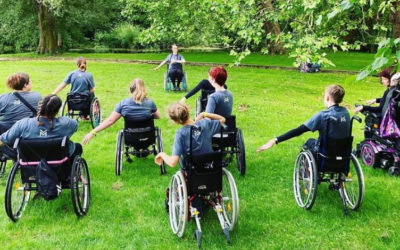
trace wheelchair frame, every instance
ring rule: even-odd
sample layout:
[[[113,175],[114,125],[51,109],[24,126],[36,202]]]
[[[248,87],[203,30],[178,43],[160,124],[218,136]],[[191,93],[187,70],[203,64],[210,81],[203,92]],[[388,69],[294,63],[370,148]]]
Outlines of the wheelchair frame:
[[[119,131],[117,135],[116,145],[115,164],[115,173],[118,177],[121,174],[123,166],[123,158],[124,154],[128,163],[132,163],[132,160],[129,155],[134,155],[137,157],[147,157],[148,154],[154,154],[155,157],[159,152],[164,152],[163,148],[162,133],[160,129],[154,125],[154,118],[150,118],[150,119],[142,121],[133,121],[125,120],[125,124],[124,128]],[[137,145],[127,144],[126,139],[126,134],[137,135],[152,132],[154,131],[154,139],[150,142],[146,141],[153,138],[152,135],[145,135],[139,138],[139,141]],[[141,146],[140,143],[144,143],[149,144],[147,149],[142,148],[138,150],[135,150],[135,146]],[[160,169],[161,175],[166,173],[165,164],[163,160]],[[138,126],[132,124],[138,123]],[[151,151],[148,147],[152,147]]]
[[[200,96],[196,99],[196,118],[201,112],[205,111],[207,105],[208,97],[210,94],[215,93],[215,90],[203,90],[202,88]]]
[[[94,96],[90,103],[89,114],[91,124],[93,129],[98,126],[101,122],[102,118],[102,115],[100,103],[97,97]],[[81,116],[81,110],[70,109],[69,106],[69,96],[71,96],[75,94],[73,93],[68,93],[66,99],[63,103],[61,109],[61,116],[67,116],[73,119],[79,120]],[[87,101],[86,100],[86,99],[82,99],[81,102]],[[78,93],[78,95],[82,95],[80,94]],[[90,98],[90,96],[87,97]]]
[[[177,91],[172,88],[172,84],[171,80],[168,75],[168,70],[167,68],[167,72],[164,73],[164,81],[163,83],[164,89],[166,92],[175,91]],[[182,76],[181,87],[181,91],[188,92],[188,86],[187,75],[186,71],[182,71],[183,77]]]
[[[33,160],[25,161],[24,152],[21,147],[26,145],[35,154],[37,154],[29,144],[32,140],[23,140],[20,138],[15,141],[14,147],[18,152],[19,157],[13,166],[7,180],[5,198],[5,208],[7,215],[13,222],[17,222],[21,217],[24,210],[29,202],[31,191],[37,191],[37,183],[36,176],[23,177],[23,170],[26,174],[35,172],[40,160],[39,157],[44,157],[41,155],[36,155]],[[75,213],[79,217],[86,215],[89,209],[90,201],[90,179],[88,167],[85,159],[79,155],[73,158],[70,176],[69,186],[64,182],[61,187],[63,189],[71,189],[71,198]],[[70,164],[71,159],[67,157],[68,147],[68,137],[64,137],[61,139],[48,139],[43,143],[48,143],[49,147],[46,154],[54,147],[53,142],[61,142],[60,148],[62,157],[59,159],[52,159],[46,162],[55,170],[66,166],[63,164]]]
[[[304,209],[309,210],[312,208],[316,198],[317,190],[317,185],[323,182],[330,182],[330,188],[338,190],[342,199],[344,212],[347,216],[348,212],[347,205],[351,209],[355,211],[361,206],[365,190],[365,187],[363,173],[360,165],[356,157],[351,152],[352,135],[351,135],[353,120],[362,121],[358,116],[352,116],[350,128],[350,134],[348,138],[346,138],[350,147],[349,149],[350,157],[336,156],[327,156],[319,150],[316,157],[320,157],[321,161],[328,160],[345,164],[347,163],[342,161],[348,161],[348,169],[338,170],[340,171],[324,169],[324,164],[317,166],[318,164],[311,151],[303,149],[298,155],[294,166],[293,181],[293,187],[295,199],[298,205]],[[330,120],[327,124],[327,133],[328,133]]]
[[[235,182],[230,172],[223,167],[224,163],[222,160],[222,152],[215,152],[208,154],[194,156],[192,152],[192,140],[190,142],[190,151],[187,157],[190,159],[187,167],[188,171],[184,172],[180,169],[172,178],[169,187],[169,194],[168,199],[170,224],[172,230],[179,238],[183,237],[187,224],[191,216],[195,218],[197,228],[194,233],[199,249],[201,245],[202,232],[200,222],[199,212],[196,207],[192,207],[192,201],[197,198],[200,198],[202,202],[212,207],[217,214],[222,231],[230,245],[230,231],[232,231],[237,223],[239,210],[239,201],[238,194]],[[215,190],[212,188],[208,188],[209,183],[205,180],[213,179],[218,175],[222,175],[220,186]],[[195,185],[198,191],[189,193],[188,185]],[[194,183],[189,183],[188,179],[199,180]],[[193,128],[191,126],[190,135],[192,139],[192,133]],[[204,158],[212,158],[211,162]],[[201,179],[201,174],[205,175]]]

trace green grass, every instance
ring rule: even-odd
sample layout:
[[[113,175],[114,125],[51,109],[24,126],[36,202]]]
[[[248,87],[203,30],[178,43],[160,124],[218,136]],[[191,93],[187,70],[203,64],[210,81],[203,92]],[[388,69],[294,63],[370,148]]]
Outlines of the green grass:
[[[351,109],[354,103],[380,96],[384,90],[373,77],[360,82],[354,82],[355,77],[343,74],[301,74],[295,71],[265,70],[249,68],[228,68],[228,86],[234,96],[234,112],[237,116],[238,127],[243,130],[246,148],[247,172],[245,177],[240,176],[235,166],[228,167],[236,180],[240,201],[240,211],[238,225],[231,234],[232,243],[229,247],[223,237],[217,217],[210,209],[201,221],[203,233],[203,249],[398,249],[399,228],[400,194],[398,190],[399,179],[389,177],[386,171],[363,167],[366,185],[364,202],[359,211],[344,216],[339,193],[330,191],[325,183],[321,185],[312,211],[306,211],[296,206],[292,189],[292,177],[294,161],[301,146],[307,138],[318,135],[309,133],[281,144],[269,151],[257,154],[256,149],[271,138],[299,125],[305,121],[314,113],[323,109],[323,92],[326,85],[341,84],[346,90],[344,105]],[[31,200],[20,221],[14,224],[9,220],[4,211],[0,211],[0,240],[2,249],[197,249],[193,234],[196,224],[190,220],[184,239],[177,239],[171,230],[168,217],[164,208],[165,189],[176,169],[167,168],[167,175],[161,176],[152,156],[142,159],[134,158],[132,165],[124,162],[121,177],[116,177],[114,173],[114,160],[117,131],[122,128],[124,122],[120,121],[112,127],[98,134],[83,151],[89,166],[92,183],[92,198],[89,213],[83,219],[77,219],[73,210],[68,190],[64,190],[60,198],[53,201]],[[163,71],[152,72],[153,65],[96,62],[89,60],[88,69],[94,76],[98,97],[101,103],[104,117],[109,115],[120,100],[129,96],[129,81],[140,76],[145,82],[149,97],[155,101],[163,117],[155,123],[162,129],[165,151],[171,153],[174,132],[180,127],[167,120],[166,112],[168,105],[179,100],[184,94],[164,92],[162,87]],[[15,72],[28,72],[33,82],[33,90],[45,95],[51,93],[56,87],[75,66],[71,61],[0,61],[1,93],[7,92],[4,82],[6,77]],[[187,66],[189,87],[206,77],[208,68]],[[77,132],[71,140],[78,142],[92,129],[88,122],[81,122]],[[355,142],[362,140],[362,124],[356,124],[354,128]],[[5,177],[0,179],[0,201],[4,201]],[[187,101],[194,115],[195,96]],[[67,89],[59,94],[64,100]]]
[[[22,53],[20,54],[0,55],[0,58],[18,57],[58,59],[62,58],[65,59],[75,58],[79,56],[83,56],[92,59],[106,59],[113,60],[111,59],[130,60],[157,60],[161,61],[165,59],[169,53],[139,53],[125,54],[103,53],[102,54],[96,53],[65,53],[55,57],[41,56],[34,53]],[[337,67],[329,67],[328,69],[348,70],[359,71],[374,60],[374,54],[354,52],[328,52],[328,57]],[[292,66],[295,58],[289,58],[288,55],[263,55],[259,53],[252,53],[241,62],[243,64],[249,64],[275,66]],[[213,52],[182,52],[182,54],[188,62],[201,62],[224,63],[232,64],[234,61],[234,57],[230,56],[228,52],[220,51]]]

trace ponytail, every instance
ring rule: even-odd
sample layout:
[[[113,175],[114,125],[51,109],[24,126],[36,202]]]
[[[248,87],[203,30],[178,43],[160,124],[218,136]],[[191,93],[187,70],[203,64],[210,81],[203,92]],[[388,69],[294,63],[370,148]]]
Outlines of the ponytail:
[[[62,103],[61,99],[56,95],[52,94],[48,95],[42,99],[40,101],[38,105],[38,112],[37,116],[38,126],[43,126],[44,124],[40,119],[41,116],[46,116],[50,124],[50,129],[52,132],[53,128],[53,119],[55,118],[58,113]]]

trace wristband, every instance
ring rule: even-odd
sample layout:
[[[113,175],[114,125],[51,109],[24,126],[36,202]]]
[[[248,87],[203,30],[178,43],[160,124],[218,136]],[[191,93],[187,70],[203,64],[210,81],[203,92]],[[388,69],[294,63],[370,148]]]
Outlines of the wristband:
[[[205,112],[203,112],[203,117],[206,118],[207,117],[207,113]]]
[[[94,129],[90,132],[92,135],[96,135],[97,134],[95,130]]]
[[[274,138],[275,144],[278,144],[278,139],[276,138]]]

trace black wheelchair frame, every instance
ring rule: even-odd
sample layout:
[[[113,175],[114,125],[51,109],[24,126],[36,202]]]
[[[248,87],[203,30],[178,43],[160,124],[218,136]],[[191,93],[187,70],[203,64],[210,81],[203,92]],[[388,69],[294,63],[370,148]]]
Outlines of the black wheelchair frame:
[[[62,138],[56,138],[36,140],[27,140],[19,138],[15,141],[14,146],[18,153],[18,159],[14,164],[7,179],[5,198],[5,206],[7,215],[13,222],[17,222],[20,218],[29,201],[31,192],[37,190],[36,169],[41,159],[45,159],[49,166],[56,172],[60,179],[62,189],[71,189],[71,198],[75,213],[79,217],[86,215],[89,209],[90,201],[90,179],[88,167],[86,161],[78,154],[74,159],[70,159],[68,150],[69,140],[66,136]],[[61,168],[70,168],[71,165],[71,170],[69,176],[63,179],[60,175]]]
[[[133,155],[140,158],[146,157],[150,154],[154,154],[155,157],[159,152],[163,152],[163,145],[161,129],[160,129],[154,125],[154,117],[146,120],[140,121],[134,121],[126,119],[124,121],[124,129],[122,129],[118,132],[116,145],[115,166],[115,172],[118,177],[122,171],[123,159],[124,154],[126,159],[129,163],[133,162],[129,155]],[[163,161],[160,167],[161,174],[166,174],[165,164]]]
[[[90,121],[93,128],[97,127],[101,122],[102,118],[101,107],[98,98],[87,93],[68,93],[66,99],[63,103],[61,110],[61,116],[67,116],[73,119],[75,117],[77,121],[82,115],[82,112],[87,112],[89,115]]]

